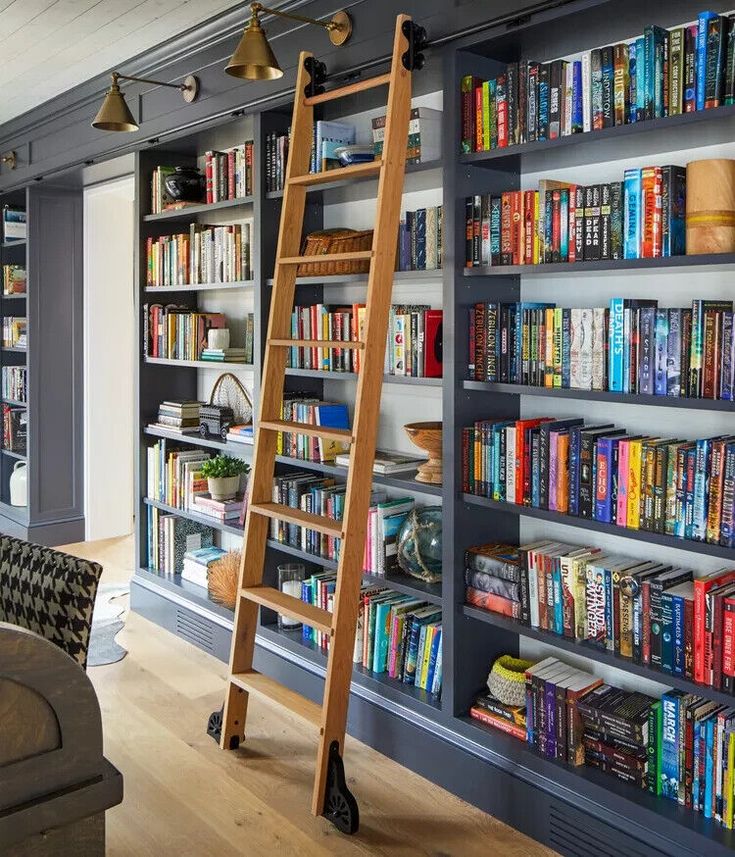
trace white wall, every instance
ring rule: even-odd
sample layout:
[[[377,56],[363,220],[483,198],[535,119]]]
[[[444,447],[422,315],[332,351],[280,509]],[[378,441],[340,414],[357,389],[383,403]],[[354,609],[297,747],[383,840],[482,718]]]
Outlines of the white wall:
[[[137,353],[134,331],[134,181],[131,175],[87,187],[84,192],[84,342],[85,500],[86,540],[92,540],[125,535],[133,531],[134,489],[134,360]]]

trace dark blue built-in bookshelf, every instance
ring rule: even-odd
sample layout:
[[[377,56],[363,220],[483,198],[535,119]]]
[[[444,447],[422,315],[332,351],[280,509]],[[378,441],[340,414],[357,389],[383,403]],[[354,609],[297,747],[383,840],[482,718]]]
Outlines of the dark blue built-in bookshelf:
[[[600,667],[621,669],[628,688],[647,678],[726,703],[723,693],[653,671],[617,657],[464,604],[463,557],[466,546],[493,541],[520,542],[522,521],[529,520],[550,533],[564,524],[564,539],[594,546],[596,538],[613,534],[628,553],[666,548],[683,551],[681,563],[698,554],[735,564],[735,551],[461,494],[461,429],[478,419],[519,417],[523,402],[539,405],[562,417],[573,403],[602,403],[611,422],[619,405],[637,409],[652,432],[661,420],[693,420],[701,410],[732,420],[733,403],[467,381],[469,308],[479,301],[519,301],[530,284],[537,296],[547,277],[569,279],[569,306],[584,292],[586,306],[614,273],[637,274],[636,292],[653,292],[663,273],[686,271],[693,297],[702,297],[701,272],[734,270],[735,254],[471,269],[464,268],[465,197],[521,188],[524,174],[549,172],[624,158],[668,162],[664,153],[731,141],[735,107],[725,107],[485,152],[460,155],[460,79],[468,74],[494,78],[510,62],[528,56],[543,62],[639,35],[650,22],[670,27],[695,19],[701,4],[678,0],[665,4],[642,4],[633,0],[576,0],[547,5],[508,25],[455,40],[429,52],[425,70],[414,76],[415,96],[442,89],[445,118],[442,160],[407,170],[405,190],[443,186],[444,268],[441,272],[400,272],[394,281],[441,289],[444,315],[444,378],[436,379],[386,377],[386,383],[440,388],[444,428],[444,485],[420,486],[409,476],[373,478],[396,493],[414,493],[421,502],[443,503],[443,582],[426,586],[404,575],[384,580],[385,585],[442,606],[444,684],[441,699],[356,667],[353,677],[349,732],[563,854],[614,856],[732,854],[735,843],[731,832],[674,803],[635,789],[591,768],[573,768],[538,755],[525,744],[468,719],[469,708],[497,655],[519,652],[525,641],[547,645],[551,652],[594,671]],[[140,404],[137,569],[132,586],[132,608],[224,661],[228,657],[233,613],[213,603],[203,589],[174,578],[162,577],[145,568],[146,542],[145,454],[147,446],[168,435],[150,425],[163,398],[198,397],[199,367],[140,359],[138,391]],[[266,136],[288,128],[291,104],[273,101],[252,116],[255,186],[252,198],[219,204],[217,220],[246,212],[254,219],[253,280],[226,286],[253,295],[255,317],[254,395],[257,401],[282,193],[266,193],[263,161]],[[321,697],[325,668],[324,654],[303,643],[300,635],[279,630],[272,614],[263,610],[257,635],[256,666],[315,700]],[[162,215],[149,215],[149,174],[157,164],[192,162],[205,149],[201,133],[177,138],[174,155],[163,142],[149,145],[137,154],[138,241],[141,283],[139,305],[162,297],[145,293],[143,242],[213,208]],[[328,286],[331,300],[344,288],[365,287],[365,275],[297,278],[298,303],[321,302]],[[289,369],[285,387],[321,395],[325,381],[339,381],[347,399],[354,394],[354,375]],[[272,585],[277,563],[296,557],[313,570],[334,568],[333,562],[270,540],[264,578]],[[344,180],[317,187],[307,198],[307,232],[322,228],[325,205],[340,201]],[[277,473],[306,468],[342,477],[342,468],[278,457]],[[252,447],[194,437],[184,442],[250,458]],[[171,289],[174,299],[194,305],[207,286]],[[357,113],[379,105],[383,94],[358,95],[349,110]],[[237,536],[238,527],[214,524],[216,529]],[[460,27],[466,6],[454,10]],[[165,511],[187,515],[157,503]]]

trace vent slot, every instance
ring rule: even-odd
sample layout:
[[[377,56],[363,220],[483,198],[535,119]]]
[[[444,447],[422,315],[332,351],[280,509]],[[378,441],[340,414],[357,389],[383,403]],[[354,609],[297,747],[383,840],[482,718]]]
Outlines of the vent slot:
[[[213,640],[213,629],[211,623],[187,611],[181,609],[177,609],[176,614],[176,634],[187,641],[200,648],[212,654],[214,649]]]
[[[548,839],[549,845],[568,857],[632,857],[665,857],[664,853],[629,836],[618,829],[607,825],[562,803],[552,802],[549,808],[549,830]]]

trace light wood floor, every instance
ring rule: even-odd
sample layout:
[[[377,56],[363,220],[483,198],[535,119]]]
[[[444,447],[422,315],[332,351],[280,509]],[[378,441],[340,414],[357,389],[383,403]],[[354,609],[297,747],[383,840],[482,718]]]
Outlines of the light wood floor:
[[[358,798],[361,815],[360,833],[353,838],[341,836],[325,819],[311,817],[309,810],[316,737],[288,712],[255,698],[249,704],[248,739],[243,749],[233,753],[220,751],[205,731],[207,716],[222,704],[227,666],[132,613],[118,639],[130,652],[122,662],[88,671],[98,694],[103,715],[106,755],[125,776],[124,803],[107,813],[109,857],[226,857],[233,855],[425,855],[429,857],[548,856],[554,853],[358,742],[347,738],[346,757],[350,787]],[[127,580],[132,572],[133,547],[130,538],[66,546],[69,552],[101,561],[105,569],[103,580],[109,583]]]

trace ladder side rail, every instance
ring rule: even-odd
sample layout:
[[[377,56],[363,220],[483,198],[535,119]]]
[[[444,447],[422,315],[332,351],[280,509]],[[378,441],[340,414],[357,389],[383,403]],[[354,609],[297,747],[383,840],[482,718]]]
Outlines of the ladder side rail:
[[[324,695],[323,716],[312,802],[312,812],[319,816],[324,809],[331,745],[336,742],[342,755],[352,674],[354,641],[358,616],[362,566],[379,416],[387,332],[405,168],[411,97],[411,72],[403,66],[401,56],[408,48],[408,41],[401,29],[410,16],[401,15],[397,18],[387,104],[383,158],[378,185],[377,212],[373,241],[373,257],[367,285],[365,342],[358,379],[353,427],[354,442],[351,449],[346,492],[342,542],[334,601],[333,635],[330,646]]]
[[[305,188],[289,183],[289,178],[309,171],[313,122],[313,108],[305,104],[303,94],[310,78],[304,64],[310,53],[300,52],[289,151],[287,160],[268,327],[267,339],[284,338],[290,334],[290,321],[295,289],[296,267],[278,264],[282,256],[293,256],[299,253],[306,198]],[[271,349],[266,346],[265,351],[253,460],[254,464],[249,483],[249,504],[271,501],[276,451],[277,433],[259,428],[260,421],[280,418],[286,363],[286,349]],[[270,523],[269,518],[247,511],[237,592],[262,583],[266,544]],[[235,612],[229,669],[230,675],[245,673],[252,670],[259,607],[256,602],[238,596]],[[222,749],[235,749],[243,739],[248,697],[244,689],[230,682],[226,693],[220,742]]]

